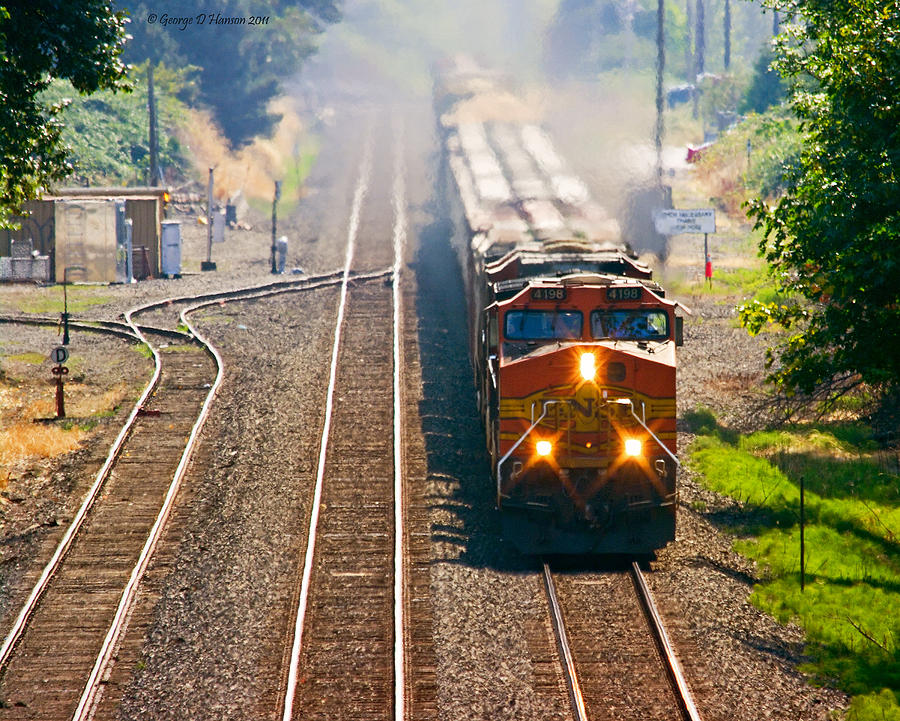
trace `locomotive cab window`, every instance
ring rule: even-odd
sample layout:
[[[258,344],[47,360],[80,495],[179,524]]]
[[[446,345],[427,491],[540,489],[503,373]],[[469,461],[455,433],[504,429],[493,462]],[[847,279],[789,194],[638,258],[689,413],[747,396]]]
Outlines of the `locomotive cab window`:
[[[668,314],[660,310],[594,310],[591,314],[591,329],[592,337],[596,339],[633,340],[648,340],[663,341],[669,338]]]
[[[581,311],[569,310],[511,310],[506,312],[504,321],[504,335],[506,340],[547,340],[580,339],[582,335],[582,329],[583,317]]]

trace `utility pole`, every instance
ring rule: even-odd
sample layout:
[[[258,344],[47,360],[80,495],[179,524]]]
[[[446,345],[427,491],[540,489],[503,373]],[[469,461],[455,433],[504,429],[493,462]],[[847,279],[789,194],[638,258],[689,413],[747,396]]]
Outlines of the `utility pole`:
[[[705,72],[705,15],[704,0],[697,0],[696,7],[695,55],[695,70],[697,77]]]
[[[724,31],[724,69],[726,73],[729,71],[731,58],[731,7],[730,0],[725,0],[724,7],[723,29]]]
[[[154,70],[152,61],[148,61],[148,94],[149,128],[150,186],[154,187],[158,185],[159,171],[157,120],[154,87]]]
[[[693,40],[692,36],[693,16],[692,4],[691,0],[686,0],[685,5],[686,19],[685,28],[686,32],[685,53],[685,70],[687,82],[695,83],[695,75],[693,72],[694,67],[693,50],[692,44]]]
[[[662,142],[664,131],[664,103],[663,80],[665,61],[664,24],[665,13],[664,0],[658,0],[657,17],[657,51],[656,74],[656,109],[657,115],[655,133],[656,162],[657,182],[661,184],[663,171],[662,162]]]
[[[696,0],[695,61],[695,66],[696,86],[693,96],[693,117],[697,118],[699,114],[699,99],[700,87],[699,89],[700,76],[704,73],[705,67],[705,19],[704,0]]]

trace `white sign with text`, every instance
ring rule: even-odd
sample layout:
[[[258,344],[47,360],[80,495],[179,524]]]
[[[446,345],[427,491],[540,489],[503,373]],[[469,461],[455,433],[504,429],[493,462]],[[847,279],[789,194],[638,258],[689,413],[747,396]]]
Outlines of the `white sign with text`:
[[[653,217],[655,228],[661,235],[672,235],[684,233],[716,233],[715,209],[668,209],[655,211]]]

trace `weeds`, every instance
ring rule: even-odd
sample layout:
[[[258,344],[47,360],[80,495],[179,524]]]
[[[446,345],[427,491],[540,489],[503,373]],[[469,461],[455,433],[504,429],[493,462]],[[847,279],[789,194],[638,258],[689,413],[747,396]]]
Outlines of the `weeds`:
[[[3,442],[0,446],[0,466],[8,467],[21,459],[29,457],[54,457],[74,450],[85,436],[86,432],[79,428],[66,428],[61,426],[37,424],[25,420],[14,423],[3,431]]]
[[[710,488],[738,500],[744,512],[731,528],[737,535],[736,550],[758,563],[763,581],[755,586],[751,601],[783,623],[796,622],[806,631],[810,661],[802,668],[817,681],[837,685],[854,696],[847,718],[862,721],[900,718],[897,694],[900,689],[900,625],[894,612],[900,601],[900,478],[897,454],[877,448],[870,429],[861,424],[799,426],[741,436],[721,427],[709,410],[698,408],[684,417],[698,437],[689,450],[690,463]],[[805,590],[801,590],[800,527],[800,481],[805,485]]]

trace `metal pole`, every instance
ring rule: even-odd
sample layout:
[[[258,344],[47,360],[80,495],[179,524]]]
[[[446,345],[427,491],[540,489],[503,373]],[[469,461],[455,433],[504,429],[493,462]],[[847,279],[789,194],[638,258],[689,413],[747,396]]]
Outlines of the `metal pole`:
[[[709,285],[711,287],[712,283],[711,266],[711,260],[708,248],[708,233],[704,233],[704,274]]]
[[[275,188],[272,207],[272,223],[271,246],[271,273],[277,274],[276,253],[277,204],[280,198],[281,186],[281,181],[275,181]]]
[[[67,307],[67,295],[68,273],[70,271],[77,271],[82,273],[86,273],[86,268],[82,266],[64,266],[63,275],[64,305],[64,310],[62,315],[63,327],[63,345],[69,345],[69,327],[68,323],[69,319],[69,315]]]
[[[64,311],[62,315],[63,323],[63,345],[68,345],[70,341],[69,336],[69,328],[68,324],[69,316],[67,309],[67,276],[68,268],[64,267],[64,274],[63,286],[64,292]]]
[[[208,193],[207,222],[207,237],[208,243],[207,264],[211,264],[212,231],[213,233],[213,194],[214,180],[213,176],[214,172],[214,168],[209,168]]]
[[[159,155],[155,96],[154,79],[154,70],[152,60],[148,64],[148,98],[149,126],[150,186],[154,187],[158,185],[159,171],[158,155]]]
[[[660,184],[663,172],[662,155],[662,142],[664,131],[664,108],[663,77],[665,65],[664,22],[665,15],[664,0],[658,0],[657,17],[657,52],[656,75],[656,109],[657,115],[656,120],[655,139],[657,180]]]
[[[58,366],[57,370],[61,372],[57,374],[56,383],[56,402],[57,418],[65,418],[64,392],[63,387],[62,367]]]
[[[731,56],[731,15],[730,0],[725,0],[723,24],[724,38],[724,69],[726,73],[730,70]]]
[[[805,489],[804,478],[801,474],[800,481],[800,578],[801,592],[805,591]]]

